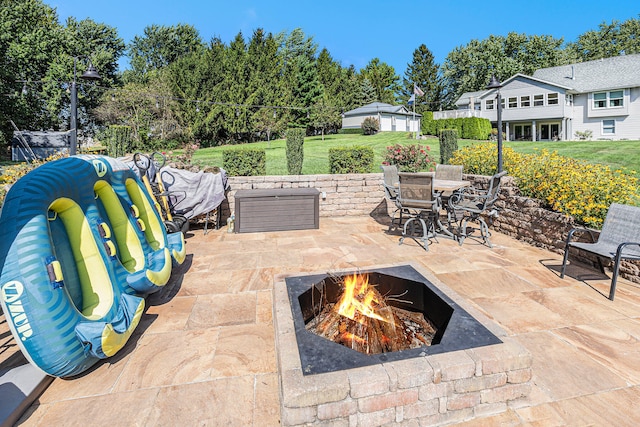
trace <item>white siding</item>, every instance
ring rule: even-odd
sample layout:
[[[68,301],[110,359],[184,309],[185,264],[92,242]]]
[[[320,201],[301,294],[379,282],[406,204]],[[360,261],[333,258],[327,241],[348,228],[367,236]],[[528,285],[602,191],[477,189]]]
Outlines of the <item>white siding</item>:
[[[636,140],[640,140],[640,88],[632,88],[629,92],[629,96],[628,115],[624,116],[613,115],[596,117],[589,117],[589,111],[592,98],[589,94],[582,94],[574,96],[574,103],[573,110],[574,118],[572,125],[573,135],[568,136],[572,139],[577,139],[575,131],[583,132],[587,130],[591,130],[593,134],[592,139],[596,140],[600,139],[613,140],[627,139]],[[607,134],[603,133],[603,120],[615,120],[615,134]]]

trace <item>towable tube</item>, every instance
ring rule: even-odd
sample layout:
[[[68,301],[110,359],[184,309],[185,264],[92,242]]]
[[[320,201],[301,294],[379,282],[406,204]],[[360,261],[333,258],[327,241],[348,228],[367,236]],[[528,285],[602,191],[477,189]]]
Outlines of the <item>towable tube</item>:
[[[167,249],[175,265],[182,264],[186,256],[186,249],[183,232],[167,233],[158,210],[154,205],[154,200],[136,174],[123,161],[105,156],[93,155],[77,156],[94,164],[102,163],[107,166],[103,176],[112,186],[123,204],[130,207],[138,223],[138,229],[143,233],[141,238],[146,252]]]
[[[111,229],[116,246],[116,257],[118,262],[113,263],[119,282],[126,282],[136,293],[145,295],[156,291],[168,282],[171,272],[172,262],[170,249],[164,244],[156,243],[155,239],[164,243],[167,238],[162,228],[149,242],[146,235],[149,227],[139,216],[141,200],[151,199],[146,191],[140,190],[139,200],[134,204],[127,190],[130,181],[135,186],[143,188],[137,177],[126,164],[116,159],[104,156],[83,155],[77,157],[89,163],[94,167],[99,178],[94,185],[95,198],[100,217]]]
[[[119,243],[115,243],[113,229],[101,218],[95,191],[103,191],[104,185],[97,185],[100,168],[75,156],[48,163],[30,172],[13,185],[7,194],[0,218],[0,301],[8,324],[25,357],[35,366],[50,375],[63,377],[76,375],[86,370],[101,358],[113,356],[123,347],[137,326],[144,310],[144,299],[136,296],[126,282],[117,281],[125,274],[116,272],[116,254]]]

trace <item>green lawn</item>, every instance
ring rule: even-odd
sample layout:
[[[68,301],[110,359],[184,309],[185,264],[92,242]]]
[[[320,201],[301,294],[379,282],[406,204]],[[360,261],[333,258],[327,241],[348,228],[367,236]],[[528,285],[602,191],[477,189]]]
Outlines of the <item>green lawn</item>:
[[[407,133],[397,132],[384,132],[371,136],[345,134],[325,136],[324,142],[320,136],[305,138],[304,153],[303,174],[329,174],[328,150],[332,147],[355,146],[371,146],[375,150],[374,165],[371,172],[378,172],[386,147],[397,143],[404,144],[419,143],[430,147],[433,160],[439,163],[439,142],[436,137],[418,141],[409,138]],[[613,168],[625,167],[634,171],[640,177],[640,141],[557,141],[555,142],[505,142],[503,146],[512,148],[517,152],[532,153],[545,148],[551,151],[556,151],[561,155],[591,162],[607,164]],[[276,141],[252,143],[252,147],[264,148],[266,152],[266,167],[268,175],[287,175],[285,140],[281,139]],[[200,149],[196,151],[194,158],[197,162],[209,165],[222,166],[222,151],[228,149],[247,147],[247,144],[235,146],[226,146]],[[458,140],[458,146],[462,147],[478,142],[469,140]]]

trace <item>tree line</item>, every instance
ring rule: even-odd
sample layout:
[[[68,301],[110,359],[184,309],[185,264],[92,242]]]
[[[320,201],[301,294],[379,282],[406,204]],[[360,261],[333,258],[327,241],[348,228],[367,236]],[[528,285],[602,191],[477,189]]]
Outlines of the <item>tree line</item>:
[[[69,87],[76,69],[79,107],[78,120],[81,134],[99,134],[110,125],[128,125],[137,150],[195,141],[205,146],[267,140],[280,136],[288,128],[304,128],[307,134],[323,134],[340,129],[342,112],[376,101],[393,104],[406,104],[417,84],[425,93],[417,98],[416,113],[451,108],[462,93],[484,89],[492,74],[503,80],[517,73],[532,74],[536,69],[625,54],[640,53],[640,18],[603,23],[570,42],[550,36],[513,33],[470,42],[452,50],[442,64],[437,64],[431,51],[423,43],[415,49],[401,78],[395,69],[376,57],[361,69],[343,66],[300,28],[275,34],[259,28],[246,37],[241,31],[227,44],[218,37],[206,42],[192,25],[184,24],[170,26],[149,25],[126,46],[115,28],[87,19],[79,21],[72,17],[60,24],[55,10],[40,0],[0,0],[0,142],[7,144],[13,131],[10,119],[22,130],[67,130],[69,126]],[[97,83],[85,83],[78,77],[92,64],[103,78]],[[118,61],[126,55],[130,67],[122,72],[118,68]]]

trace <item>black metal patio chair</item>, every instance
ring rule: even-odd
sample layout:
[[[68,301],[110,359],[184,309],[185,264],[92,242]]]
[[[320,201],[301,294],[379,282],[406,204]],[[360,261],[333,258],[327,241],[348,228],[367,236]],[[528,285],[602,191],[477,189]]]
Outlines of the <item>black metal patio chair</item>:
[[[449,222],[457,222],[457,236],[459,244],[462,245],[465,239],[477,229],[472,227],[470,232],[468,226],[468,221],[472,221],[479,224],[480,235],[487,246],[493,247],[490,238],[489,224],[484,220],[485,216],[491,223],[498,215],[498,211],[494,204],[498,199],[502,177],[506,175],[505,171],[492,176],[489,181],[489,185],[487,189],[481,189],[473,187],[466,187],[455,193],[449,198],[448,207]]]
[[[403,218],[401,208],[397,200],[399,189],[399,184],[398,169],[396,165],[380,165],[383,172],[383,185],[385,193],[385,197],[389,202],[394,204],[396,208],[392,216],[391,222],[389,226],[389,231],[390,231],[397,227],[401,227]],[[396,216],[399,215],[397,226],[396,223]]]
[[[434,173],[413,173],[399,172],[399,181],[397,202],[400,208],[400,212],[408,216],[407,220],[404,224],[400,245],[404,242],[405,237],[409,237],[414,239],[418,238],[422,241],[424,249],[428,251],[429,239],[436,237],[436,231],[435,227],[436,221],[440,208],[440,200],[433,186]]]

